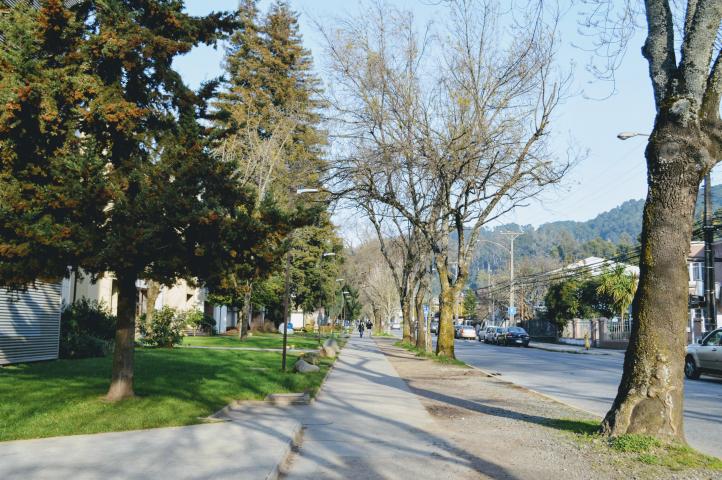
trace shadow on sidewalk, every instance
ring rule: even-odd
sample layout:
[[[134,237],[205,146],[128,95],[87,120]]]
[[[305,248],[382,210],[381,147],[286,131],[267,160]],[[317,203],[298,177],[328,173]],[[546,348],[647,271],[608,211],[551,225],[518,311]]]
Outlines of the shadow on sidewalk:
[[[305,472],[301,475],[293,471],[294,461],[288,473],[288,478],[329,478],[323,472],[332,472],[331,478],[357,478],[372,479],[395,478],[404,479],[443,478],[478,478],[479,473],[491,478],[518,479],[504,466],[473,455],[449,441],[437,431],[432,431],[428,428],[420,428],[404,418],[395,418],[368,410],[363,411],[363,422],[367,425],[379,424],[379,429],[367,434],[362,428],[334,432],[334,442],[357,446],[360,451],[367,445],[372,445],[372,450],[382,452],[372,456],[355,454],[341,455],[332,460],[323,455],[323,447],[316,451],[306,441],[302,444],[297,461],[312,462],[316,473]],[[379,373],[368,368],[369,359],[359,358],[369,353],[383,357],[387,354],[371,342],[358,339],[348,344],[331,375],[349,375],[381,386],[394,388],[405,394],[416,394],[423,393],[409,388],[404,380],[398,376]],[[328,420],[327,412],[350,412],[358,408],[358,403],[382,405],[388,398],[382,393],[364,393],[361,388],[350,401],[349,393],[337,394],[324,391],[315,405],[311,407],[303,421],[312,430],[315,422],[328,428],[321,420]],[[393,472],[389,474],[389,462],[382,461],[384,456],[393,457]],[[458,472],[458,477],[451,472]],[[439,470],[440,466],[447,470]]]

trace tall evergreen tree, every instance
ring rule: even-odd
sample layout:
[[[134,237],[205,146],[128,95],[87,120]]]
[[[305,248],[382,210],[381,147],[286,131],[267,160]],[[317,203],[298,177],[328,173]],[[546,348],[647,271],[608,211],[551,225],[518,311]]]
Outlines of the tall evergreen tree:
[[[38,275],[59,274],[64,265],[77,265],[95,275],[112,271],[118,284],[118,318],[111,384],[106,398],[116,400],[133,396],[133,351],[138,277],[169,284],[179,277],[212,280],[230,264],[233,257],[253,249],[263,238],[276,213],[271,209],[252,216],[256,201],[253,191],[239,188],[234,165],[216,159],[206,142],[206,129],[201,122],[214,84],[193,93],[172,67],[173,59],[201,43],[213,43],[235,24],[232,16],[221,13],[197,18],[183,12],[183,2],[169,0],[82,2],[69,10],[57,0],[44,0],[39,11],[16,5],[1,30],[9,47],[0,54],[3,70],[0,93],[3,102],[0,177],[2,227],[0,241],[3,257],[0,281],[4,284],[28,282]]]
[[[77,265],[79,259],[98,239],[96,227],[102,224],[102,211],[96,207],[108,202],[103,173],[106,161],[99,157],[97,144],[93,138],[77,135],[86,119],[85,108],[99,85],[80,53],[83,29],[82,21],[63,7],[60,0],[48,0],[38,10],[25,3],[19,3],[0,16],[1,43],[0,56],[0,232],[0,285],[20,288],[40,277],[62,277],[70,265]]]
[[[322,156],[326,138],[319,126],[322,103],[319,98],[320,80],[313,74],[311,54],[303,46],[296,14],[292,12],[286,2],[275,2],[262,22],[258,17],[257,0],[245,0],[239,7],[238,16],[241,27],[232,35],[226,56],[227,90],[221,94],[217,104],[219,125],[229,135],[236,134],[248,128],[254,128],[261,138],[268,138],[279,119],[286,118],[292,122],[292,140],[286,144],[284,171],[276,176],[277,183],[282,181],[283,173],[302,175],[304,181],[317,182],[325,163]]]
[[[241,179],[256,189],[261,200],[277,203],[288,214],[289,228],[309,226],[311,230],[297,233],[291,243],[285,235],[272,237],[250,260],[249,264],[239,268],[227,281],[226,298],[243,296],[246,308],[250,308],[252,284],[279,270],[284,263],[280,257],[290,248],[294,250],[293,274],[295,279],[315,277],[311,270],[302,275],[296,267],[317,248],[314,235],[323,234],[327,240],[333,241],[333,229],[318,196],[309,202],[293,193],[299,187],[319,187],[321,175],[325,167],[323,156],[325,136],[319,126],[320,121],[318,93],[319,81],[313,74],[310,53],[303,48],[297,17],[284,1],[273,4],[265,18],[260,18],[256,0],[246,0],[240,4],[238,12],[239,27],[231,37],[225,61],[226,87],[215,104],[216,124],[219,141],[218,151],[239,164]],[[268,278],[268,285],[259,285],[258,299],[270,299],[268,293],[278,286],[278,278]],[[299,295],[311,299],[323,294],[303,296],[305,282],[299,282]],[[307,306],[316,300],[299,300]],[[306,256],[298,253],[303,249],[307,250]],[[299,246],[305,239],[310,241],[303,246]]]

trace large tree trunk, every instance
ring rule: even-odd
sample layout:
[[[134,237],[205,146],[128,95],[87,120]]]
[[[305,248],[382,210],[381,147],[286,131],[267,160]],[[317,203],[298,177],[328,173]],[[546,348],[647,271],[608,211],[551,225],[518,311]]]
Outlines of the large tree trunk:
[[[157,282],[151,280],[147,280],[147,294],[146,315],[146,319],[149,323],[151,321],[154,315],[155,311],[155,304],[160,294],[161,290],[161,284]]]
[[[439,301],[439,333],[437,339],[436,355],[445,356],[455,358],[454,344],[453,312],[457,292],[457,288],[449,282],[448,270],[444,261],[437,255],[436,263],[439,279],[440,288]]]
[[[250,322],[252,315],[252,306],[251,302],[252,290],[252,284],[248,281],[244,294],[244,307],[240,318],[238,318],[238,324],[239,340],[244,340],[247,336],[248,329],[250,326]]]
[[[374,334],[378,335],[384,332],[383,317],[380,312],[380,308],[373,306],[372,308],[372,312],[374,328]]]
[[[415,308],[418,328],[417,332],[416,345],[417,349],[423,352],[427,351],[427,336],[423,305],[424,305],[424,294],[425,286],[421,284],[418,292],[415,297]]]
[[[113,355],[111,384],[105,399],[111,401],[117,401],[134,396],[133,385],[135,318],[137,299],[136,274],[116,273],[118,284],[118,300],[115,348]]]
[[[403,334],[402,341],[405,343],[412,343],[411,334],[411,320],[412,310],[411,300],[407,294],[401,299],[402,319],[402,328]]]
[[[689,253],[694,209],[700,182],[704,173],[699,166],[700,144],[697,136],[692,134],[684,135],[679,127],[657,125],[646,151],[649,172],[648,176],[649,188],[644,210],[639,283],[633,304],[632,332],[624,364],[624,372],[614,404],[603,421],[602,428],[604,433],[615,436],[630,433],[649,434],[665,440],[684,441],[683,422],[683,367],[685,354],[688,295],[688,274],[686,260]]]

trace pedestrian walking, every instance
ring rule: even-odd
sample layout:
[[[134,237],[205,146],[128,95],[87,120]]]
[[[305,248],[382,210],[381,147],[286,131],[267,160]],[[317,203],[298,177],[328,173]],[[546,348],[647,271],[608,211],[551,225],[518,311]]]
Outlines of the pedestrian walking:
[[[360,321],[358,325],[358,329],[360,337],[361,338],[363,338],[364,330],[365,330],[365,326],[363,321]]]

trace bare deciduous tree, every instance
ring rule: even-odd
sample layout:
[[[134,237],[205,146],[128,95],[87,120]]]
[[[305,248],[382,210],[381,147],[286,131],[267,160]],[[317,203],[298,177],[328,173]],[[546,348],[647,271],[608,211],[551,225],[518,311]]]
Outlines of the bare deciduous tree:
[[[381,252],[379,242],[371,239],[348,253],[350,261],[345,264],[344,276],[346,281],[358,287],[363,308],[366,314],[373,318],[376,334],[385,331],[388,321],[395,316],[398,311],[399,306],[398,289],[392,273]]]
[[[556,43],[555,23],[546,24],[541,7],[529,9],[521,22],[506,16],[499,2],[492,0],[461,0],[449,2],[449,23],[439,31],[429,28],[419,36],[412,14],[381,7],[363,19],[348,19],[333,33],[325,33],[337,92],[328,100],[335,110],[340,133],[336,139],[346,146],[337,163],[337,174],[357,198],[388,205],[417,229],[434,255],[440,282],[440,329],[436,354],[454,357],[452,317],[453,304],[467,280],[469,260],[481,228],[539,193],[544,187],[559,181],[569,165],[568,161],[553,162],[549,149],[549,131],[552,115],[563,96],[567,80],[554,66]],[[452,258],[459,264],[456,269],[450,268]]]

